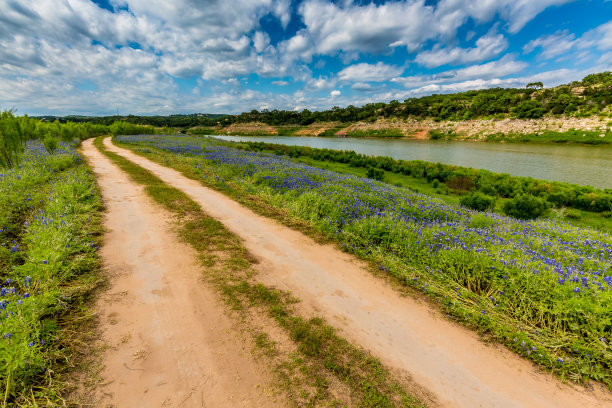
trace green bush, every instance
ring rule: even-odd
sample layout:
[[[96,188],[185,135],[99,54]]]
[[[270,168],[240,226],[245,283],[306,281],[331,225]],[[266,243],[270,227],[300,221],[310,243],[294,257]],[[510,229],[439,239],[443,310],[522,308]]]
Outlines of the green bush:
[[[491,210],[495,207],[496,199],[495,197],[489,196],[480,192],[474,192],[470,194],[462,197],[460,200],[461,205],[468,208],[475,210],[482,211],[486,211]]]
[[[506,215],[519,219],[535,219],[545,214],[550,207],[548,202],[541,198],[528,194],[521,194],[507,201],[503,206],[503,210]]]
[[[546,112],[540,103],[534,100],[527,100],[522,102],[516,107],[515,111],[516,117],[521,118],[534,119],[542,117]]]
[[[366,177],[369,178],[376,180],[382,181],[384,177],[384,170],[378,168],[372,167],[368,167],[367,170]]]
[[[47,133],[42,140],[42,143],[45,149],[48,153],[52,155],[56,150],[58,146],[59,143],[57,139],[53,137],[50,133]]]
[[[578,220],[582,218],[580,211],[575,209],[568,209],[565,214],[566,217],[572,219]]]

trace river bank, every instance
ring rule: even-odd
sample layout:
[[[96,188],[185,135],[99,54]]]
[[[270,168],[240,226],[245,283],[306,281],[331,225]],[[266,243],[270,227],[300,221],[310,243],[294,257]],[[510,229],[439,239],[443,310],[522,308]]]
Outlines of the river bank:
[[[545,143],[612,144],[612,119],[603,115],[583,118],[573,117],[551,117],[536,119],[493,118],[484,120],[446,121],[406,119],[380,119],[373,122],[356,122],[352,123],[332,122],[321,122],[303,126],[287,125],[274,126],[259,122],[235,123],[227,126],[207,127],[196,127],[186,130],[190,133],[196,134],[255,136],[288,136],[378,138],[430,140],[458,140],[500,142]]]

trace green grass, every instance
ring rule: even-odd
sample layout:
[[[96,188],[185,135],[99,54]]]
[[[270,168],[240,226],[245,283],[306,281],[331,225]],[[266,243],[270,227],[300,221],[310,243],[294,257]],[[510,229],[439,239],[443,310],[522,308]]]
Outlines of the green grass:
[[[105,149],[99,137],[94,144],[135,181],[145,186],[145,191],[155,200],[176,216],[179,235],[198,252],[207,279],[212,282],[230,307],[243,315],[246,321],[249,312],[261,311],[281,327],[297,347],[297,352],[280,359],[278,349],[265,332],[252,328],[253,341],[267,357],[277,357],[276,370],[282,389],[289,397],[290,402],[296,406],[344,406],[350,403],[331,393],[331,383],[340,382],[350,390],[350,401],[356,401],[356,405],[367,407],[421,407],[426,406],[407,391],[403,384],[395,379],[379,362],[365,351],[352,345],[341,337],[321,318],[316,317],[307,319],[299,315],[293,306],[298,301],[290,293],[262,285],[255,280],[254,259],[246,250],[238,237],[231,233],[219,222],[206,215],[193,200],[180,191],[165,184],[151,173],[124,158]]]
[[[92,291],[98,284],[99,258],[96,251],[101,232],[100,212],[102,205],[94,176],[71,148],[67,147],[49,156],[38,146],[32,144],[20,168],[9,171],[1,170],[0,185],[0,274],[2,285],[0,320],[0,387],[2,406],[16,406],[63,405],[70,390],[68,380],[79,357],[78,353],[85,334],[81,329],[91,316],[87,307]]]

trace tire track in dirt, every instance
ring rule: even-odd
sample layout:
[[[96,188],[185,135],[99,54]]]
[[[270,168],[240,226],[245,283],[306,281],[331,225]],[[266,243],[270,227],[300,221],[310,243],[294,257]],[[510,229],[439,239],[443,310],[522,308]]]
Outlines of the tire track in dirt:
[[[179,241],[171,226],[172,216],[148,199],[140,185],[133,182],[93,146],[91,138],[83,143],[83,151],[98,179],[106,207],[104,246],[100,249],[104,265],[109,275],[110,289],[101,295],[96,308],[101,322],[102,342],[109,348],[103,352],[102,361],[105,367],[102,373],[103,384],[98,391],[100,398],[96,406],[139,407],[268,407],[283,406],[264,395],[266,384],[271,377],[253,361],[248,343],[243,341],[245,334],[238,333],[231,319],[225,314],[226,306],[202,280],[202,267],[198,265],[195,251]]]
[[[367,349],[389,367],[408,374],[419,385],[434,394],[441,407],[511,407],[548,408],[571,407],[612,407],[612,394],[599,383],[592,389],[562,383],[550,374],[538,370],[534,365],[502,347],[487,345],[481,342],[477,334],[449,321],[430,307],[411,298],[404,297],[386,283],[367,272],[363,263],[331,246],[319,245],[311,239],[272,220],[258,215],[220,193],[210,189],[172,169],[160,165],[112,144],[109,138],[104,143],[109,150],[119,154],[150,171],[166,183],[186,193],[211,216],[219,220],[230,230],[244,240],[245,247],[260,260],[258,279],[266,284],[289,290],[302,301],[302,306],[311,312],[322,315],[348,340]]]

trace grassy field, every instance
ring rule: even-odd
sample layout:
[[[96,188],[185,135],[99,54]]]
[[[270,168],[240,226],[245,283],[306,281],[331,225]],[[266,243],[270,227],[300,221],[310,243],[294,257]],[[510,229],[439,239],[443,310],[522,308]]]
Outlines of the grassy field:
[[[0,389],[2,393],[2,406],[57,406],[65,404],[64,397],[68,392],[65,374],[76,365],[73,355],[83,337],[76,329],[87,320],[86,300],[99,279],[97,275],[99,260],[96,250],[101,230],[100,221],[101,201],[95,179],[72,146],[63,142],[53,154],[48,154],[39,142],[29,142],[20,166],[10,169],[0,169],[0,363]]]
[[[236,150],[207,139],[192,137],[134,137],[118,137],[121,142],[158,161],[199,177],[203,182],[252,206],[258,201],[277,208],[289,217],[308,223],[313,229],[335,241],[346,250],[372,262],[399,282],[421,291],[458,320],[562,377],[577,381],[599,380],[612,387],[612,350],[609,344],[612,324],[612,237],[603,232],[553,220],[521,221],[495,214],[469,210],[431,196],[366,178],[328,171],[269,154]]]

